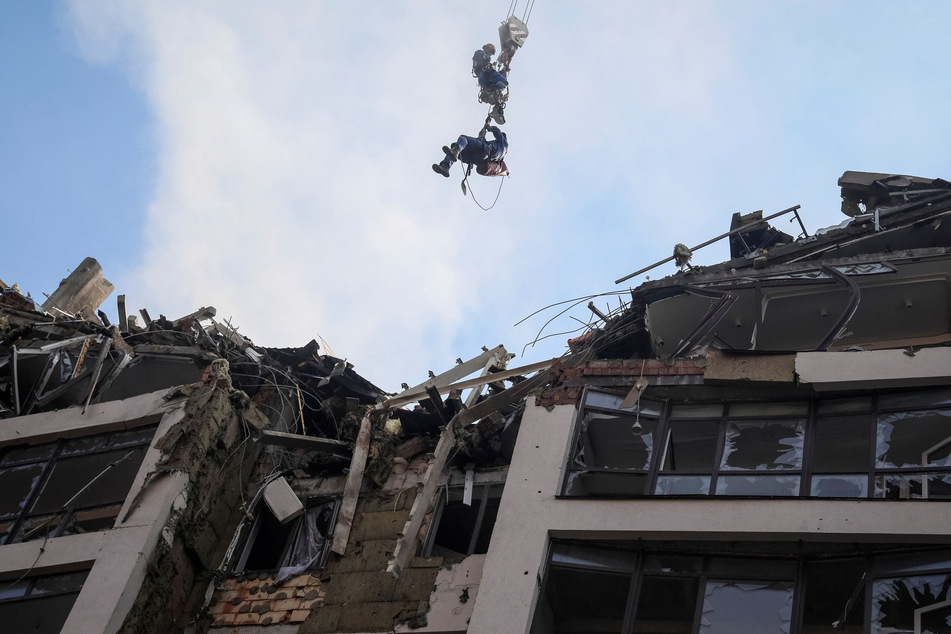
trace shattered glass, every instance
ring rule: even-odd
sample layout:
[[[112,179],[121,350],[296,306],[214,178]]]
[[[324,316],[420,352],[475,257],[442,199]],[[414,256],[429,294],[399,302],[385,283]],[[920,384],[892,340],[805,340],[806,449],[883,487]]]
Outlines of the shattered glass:
[[[710,490],[711,476],[695,475],[670,476],[665,475],[658,476],[655,492],[656,495],[708,495]]]
[[[803,452],[803,431],[804,425],[802,420],[786,420],[784,421],[752,422],[731,422],[726,429],[726,440],[721,465],[722,470],[795,470],[801,468]]]
[[[810,496],[818,497],[864,498],[868,496],[868,474],[857,474],[812,475]]]
[[[872,634],[945,634],[951,630],[951,606],[948,602],[951,597],[951,575],[945,574],[914,576],[874,580],[872,588]],[[920,620],[920,631],[915,629],[915,619]]]
[[[654,435],[657,425],[656,419],[626,415],[622,416],[612,416],[600,414],[588,414],[583,432],[583,442],[585,462],[588,469],[601,470],[645,471],[649,468],[654,446]]]
[[[727,496],[775,496],[794,497],[799,495],[800,475],[781,476],[777,475],[721,475],[717,479],[716,495]]]
[[[708,581],[705,589],[699,634],[762,634],[766,632],[780,634],[789,634],[791,625],[793,596],[793,582],[787,581]]]
[[[881,468],[898,468],[914,466],[951,466],[951,408],[941,410],[928,410],[879,415],[876,443],[876,467]]]

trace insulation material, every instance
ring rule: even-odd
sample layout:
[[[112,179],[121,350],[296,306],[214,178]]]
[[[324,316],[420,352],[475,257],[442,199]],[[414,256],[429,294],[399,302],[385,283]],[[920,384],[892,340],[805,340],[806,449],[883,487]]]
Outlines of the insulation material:
[[[275,579],[275,583],[280,583],[289,578],[300,574],[319,565],[322,556],[333,514],[334,502],[328,502],[309,508],[304,513],[293,545],[287,552]]]
[[[700,634],[762,634],[766,632],[781,634],[789,634],[791,625],[793,594],[793,582],[756,582],[710,581],[706,584],[701,621]]]

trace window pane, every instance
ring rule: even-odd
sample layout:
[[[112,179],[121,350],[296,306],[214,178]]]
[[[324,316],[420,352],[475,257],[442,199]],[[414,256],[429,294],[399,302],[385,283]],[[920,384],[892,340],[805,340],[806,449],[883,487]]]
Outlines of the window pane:
[[[922,474],[883,474],[876,476],[874,497],[886,499],[903,499],[920,498],[922,493]]]
[[[767,475],[748,476],[744,475],[721,475],[717,478],[716,495],[733,496],[799,496],[800,476],[796,475],[787,476]]]
[[[662,475],[658,477],[655,492],[656,495],[708,495],[710,491],[711,476],[696,476],[694,475],[671,476]]]
[[[718,439],[719,424],[714,421],[671,421],[668,440],[663,457],[662,471],[669,472],[678,472],[711,473],[714,466]]]
[[[583,432],[584,454],[584,462],[589,470],[620,470],[643,471],[649,468],[654,442],[654,434],[657,424],[656,419],[630,416],[607,416],[594,414],[588,416],[586,428]]]
[[[145,447],[86,455],[72,458],[57,460],[49,477],[30,511],[33,514],[51,513],[62,509],[78,492],[83,491],[72,503],[73,508],[85,508],[102,505],[120,503],[125,499],[144,456]],[[107,469],[111,463],[116,463],[114,467]]]
[[[904,392],[896,394],[879,395],[878,405],[880,409],[895,409],[913,407],[929,406],[933,407],[951,404],[951,391],[947,388],[941,388],[939,389]]]
[[[798,420],[787,420],[783,421],[753,422],[730,422],[727,428],[724,451],[721,463],[721,470],[768,470],[799,469],[802,463],[803,443],[803,422]]]
[[[704,404],[676,405],[672,407],[670,417],[673,419],[696,418],[704,418],[721,419],[723,411],[723,405],[719,403],[713,404]]]
[[[865,397],[863,398],[833,399],[824,400],[819,402],[817,412],[820,417],[837,414],[848,414],[867,413],[871,411],[871,397]]]
[[[645,576],[642,581],[635,618],[634,633],[691,634],[696,609],[699,578],[685,578]]]
[[[914,626],[916,612],[921,620],[921,633],[939,634],[948,632],[951,615],[951,605],[941,605],[951,598],[951,575],[929,575],[877,580],[873,582],[872,597],[872,634],[882,634],[900,632],[915,632]]]
[[[915,412],[904,412],[879,416],[876,450],[878,467],[900,467],[924,465],[941,466],[951,466],[951,410],[927,410]]]
[[[589,391],[586,396],[585,405],[599,408],[620,410],[624,397],[606,393],[593,391]],[[648,415],[659,416],[662,406],[662,402],[641,398],[633,408],[621,410],[627,412],[635,412],[639,411],[642,415]]]
[[[556,542],[552,546],[552,563],[576,566],[581,566],[592,569],[596,568],[618,572],[633,573],[636,563],[636,555],[632,552],[624,550],[616,550],[605,548],[596,548]]]
[[[868,496],[868,474],[836,474],[834,475],[812,475],[811,495],[817,497],[864,498]]]
[[[52,455],[57,443],[53,442],[39,445],[23,445],[7,449],[3,454],[0,460],[0,466],[3,466],[48,460]]]
[[[562,568],[553,565],[549,571],[546,594],[554,619],[554,633],[583,632],[594,634],[609,634],[620,633],[626,608],[631,575]]]
[[[57,595],[6,603],[0,603],[0,621],[7,632],[28,632],[32,634],[60,634],[77,597],[78,593]]]
[[[793,587],[792,582],[766,582],[708,581],[705,590],[699,634],[740,634],[789,633],[792,613]]]
[[[869,468],[870,419],[867,415],[819,418],[817,421],[813,459],[813,471],[819,473],[834,473],[867,472]]]
[[[0,518],[7,518],[14,517],[21,513],[28,497],[37,483],[42,474],[44,463],[38,463],[0,469]]]
[[[787,417],[794,416],[805,416],[808,411],[808,403],[804,401],[800,402],[776,403],[771,402],[765,403],[738,403],[730,405],[729,412],[729,417],[741,417],[764,416],[776,417],[781,416]]]
[[[865,558],[848,559],[827,561],[810,561],[806,563],[805,595],[803,615],[803,632],[833,632],[832,624],[842,620],[844,627],[834,631],[855,634],[862,632],[865,615],[865,597],[863,575],[865,571]]]
[[[580,473],[576,472],[569,475],[565,490],[565,494],[569,496],[588,496],[625,497],[645,495],[645,489],[647,482],[647,475],[635,473]]]

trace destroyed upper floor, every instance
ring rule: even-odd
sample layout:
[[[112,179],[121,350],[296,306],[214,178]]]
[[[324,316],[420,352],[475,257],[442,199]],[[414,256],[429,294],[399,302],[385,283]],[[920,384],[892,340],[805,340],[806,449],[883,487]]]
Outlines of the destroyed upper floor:
[[[673,260],[681,267],[678,274],[642,283],[631,291],[628,303],[608,315],[595,311],[600,320],[589,332],[571,341],[571,349],[601,358],[671,358],[695,355],[705,350],[770,353],[857,349],[865,350],[946,345],[951,339],[951,208],[951,182],[935,179],[847,171],[840,179],[843,212],[849,217],[840,224],[808,234],[798,214],[798,206],[764,217],[761,212],[734,217],[729,231],[692,249],[677,244],[672,257],[618,280],[619,283]],[[732,259],[715,265],[697,265],[694,251],[722,239],[729,239]],[[796,238],[776,230],[766,221],[792,213],[802,231]]]

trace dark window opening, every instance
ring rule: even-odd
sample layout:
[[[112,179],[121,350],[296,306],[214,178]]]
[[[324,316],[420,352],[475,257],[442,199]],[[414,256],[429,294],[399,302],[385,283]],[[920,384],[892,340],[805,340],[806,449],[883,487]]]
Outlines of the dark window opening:
[[[88,571],[46,576],[31,577],[14,582],[3,582],[0,586],[0,621],[3,625],[4,631],[15,632],[26,632],[42,634],[58,634],[62,629],[81,589],[88,575]]]
[[[732,543],[728,549],[716,542],[675,543],[591,542],[586,543],[554,541],[531,627],[531,634],[568,634],[573,632],[695,634],[806,634],[844,632],[947,634],[951,627],[951,550],[912,550],[910,545],[872,546],[811,543],[807,549],[792,543]],[[907,554],[892,554],[907,547]]]
[[[233,572],[258,571],[278,571],[277,581],[310,570],[322,568],[328,553],[337,510],[337,500],[324,497],[307,500],[302,514],[283,524],[278,520],[263,501],[258,506],[258,510],[243,548]]]
[[[502,485],[476,485],[473,490],[471,505],[464,504],[464,490],[456,488],[450,489],[440,498],[440,502],[434,515],[433,526],[430,530],[432,537],[423,551],[427,556],[441,552],[450,551],[459,555],[482,554],[487,553],[499,508],[502,489]]]
[[[157,428],[154,424],[129,430],[34,445],[11,446],[3,449],[0,458],[0,543],[14,543],[49,537],[107,529],[112,526],[130,489]]]

